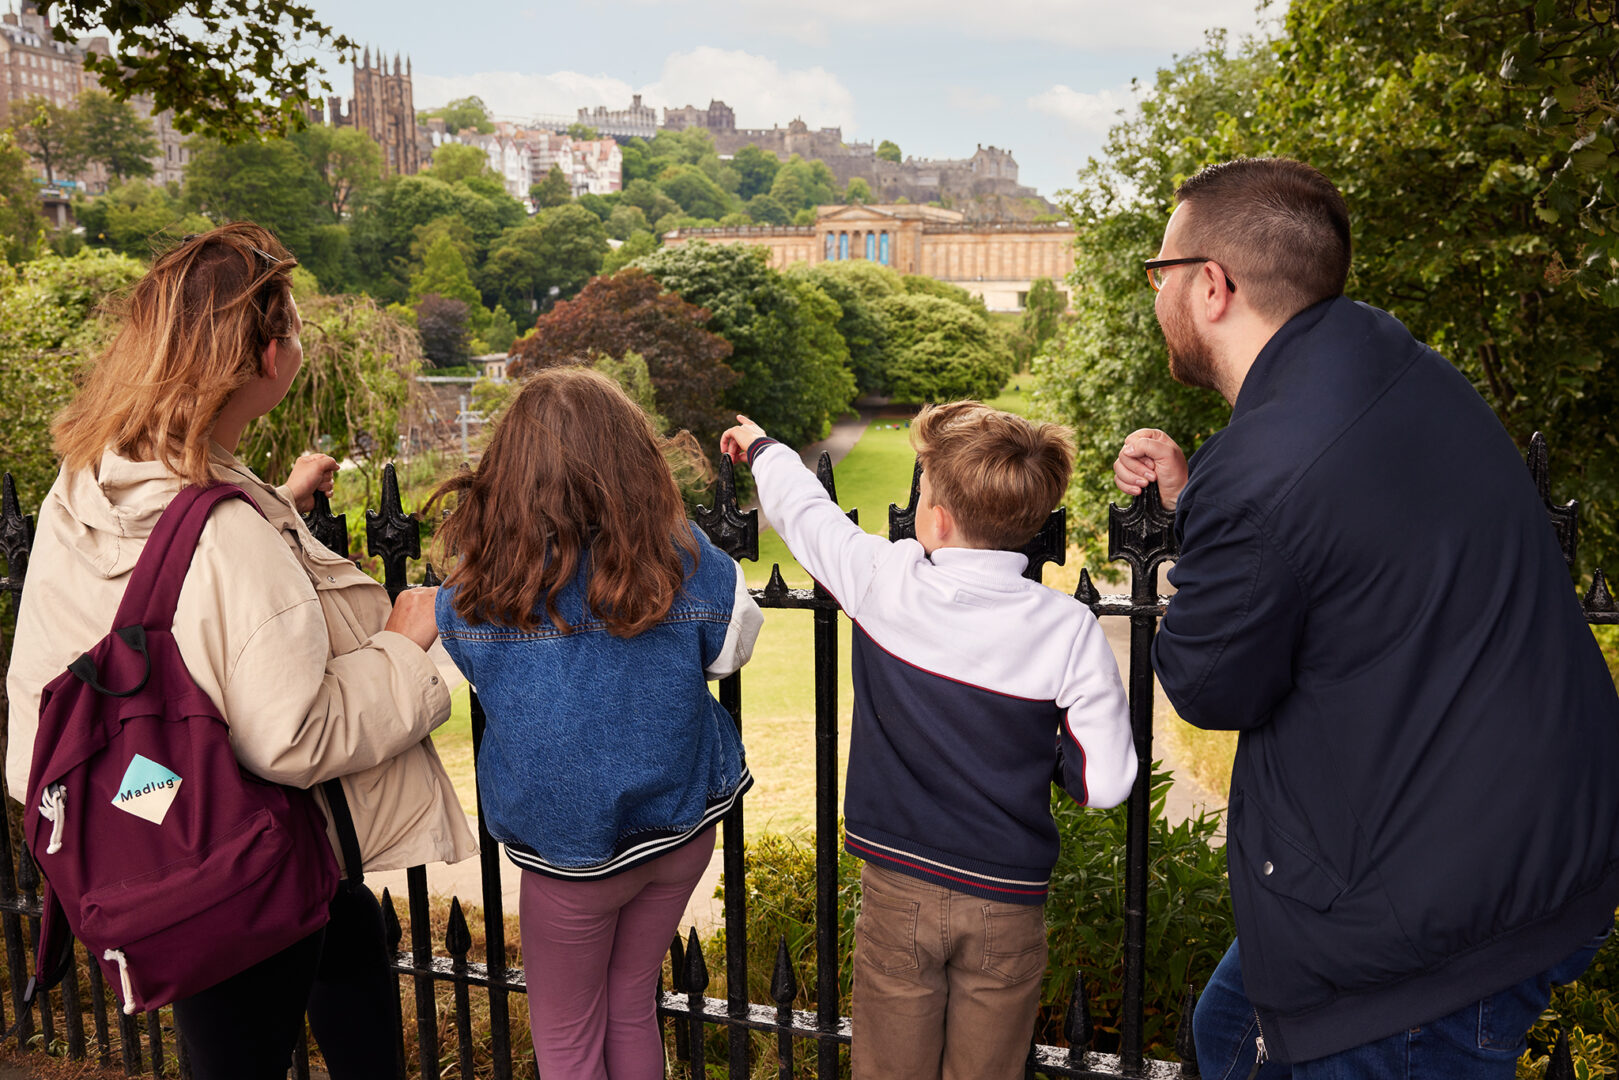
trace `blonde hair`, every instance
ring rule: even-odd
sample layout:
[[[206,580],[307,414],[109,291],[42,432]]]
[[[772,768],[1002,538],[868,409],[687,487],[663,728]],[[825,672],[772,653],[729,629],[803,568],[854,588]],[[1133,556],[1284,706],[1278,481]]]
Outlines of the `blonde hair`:
[[[1035,422],[969,400],[924,407],[910,426],[910,439],[929,481],[934,504],[947,507],[967,540],[983,548],[1018,551],[1033,539],[1063,496],[1071,473],[1074,453],[1071,430],[1058,424]]]
[[[208,454],[214,423],[229,397],[259,373],[262,354],[271,341],[291,337],[294,325],[290,272],[296,262],[268,229],[241,221],[186,239],[159,256],[121,305],[122,324],[113,342],[90,368],[77,395],[52,424],[55,449],[66,469],[94,468],[108,447],[133,460],[160,462],[191,484],[211,484]]]

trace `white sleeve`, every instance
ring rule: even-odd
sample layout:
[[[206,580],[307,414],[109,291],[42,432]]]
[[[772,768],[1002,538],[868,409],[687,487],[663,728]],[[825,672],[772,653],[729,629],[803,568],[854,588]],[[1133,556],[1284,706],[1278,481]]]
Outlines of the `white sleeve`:
[[[816,476],[803,466],[794,451],[778,442],[760,448],[752,463],[762,509],[793,555],[815,581],[833,595],[848,616],[854,617],[880,566],[894,548],[888,540],[861,530],[828,496]]]
[[[1104,809],[1124,802],[1132,789],[1138,770],[1127,697],[1113,654],[1094,616],[1086,612],[1087,623],[1075,642],[1056,704],[1065,711],[1059,744],[1061,758],[1060,779],[1065,790],[1081,804]]]
[[[736,574],[732,613],[723,644],[717,657],[704,671],[711,678],[723,678],[736,672],[750,659],[754,645],[763,623],[763,615],[750,593],[740,564],[735,564]]]

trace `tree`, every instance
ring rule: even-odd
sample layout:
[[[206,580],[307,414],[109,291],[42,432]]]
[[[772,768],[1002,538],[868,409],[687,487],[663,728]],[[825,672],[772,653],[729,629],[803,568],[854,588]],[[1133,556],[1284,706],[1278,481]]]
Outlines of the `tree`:
[[[357,199],[385,179],[382,150],[368,133],[357,128],[313,125],[291,137],[325,184],[333,216],[340,222],[348,215]]]
[[[865,260],[849,260],[813,264],[798,264],[788,269],[789,276],[801,277],[822,290],[839,305],[840,312],[837,327],[849,353],[849,366],[861,394],[886,392],[890,334],[888,314],[880,302],[904,291],[901,276],[893,270]]]
[[[30,179],[26,153],[16,144],[12,131],[0,129],[0,260],[16,264],[34,256],[45,230],[46,220],[40,212],[39,194]]]
[[[462,300],[446,298],[432,293],[422,296],[416,306],[416,325],[421,339],[423,353],[435,367],[450,367],[466,363],[470,358],[470,333],[468,304]]]
[[[876,302],[887,323],[886,363],[883,374],[886,391],[894,400],[917,403],[950,401],[966,398],[989,399],[998,393],[1012,373],[1011,358],[999,346],[989,325],[964,306],[936,296],[900,292]]]
[[[1040,278],[1032,282],[1025,301],[1025,310],[1013,339],[1014,356],[1020,369],[1029,363],[1056,334],[1066,310],[1067,298],[1050,278]]]
[[[732,168],[737,172],[740,182],[736,193],[743,201],[769,192],[781,162],[774,154],[760,149],[757,145],[750,143],[736,152],[731,163]]]
[[[99,315],[101,301],[131,286],[142,275],[143,267],[134,260],[107,251],[84,251],[68,259],[48,252],[16,268],[0,263],[0,425],[6,433],[5,470],[12,473],[25,505],[38,505],[49,488],[57,470],[49,427],[52,417],[72,398],[76,376],[84,364],[109,338],[115,327]]]
[[[453,100],[442,108],[418,112],[419,121],[424,123],[431,119],[438,118],[444,121],[446,132],[453,135],[463,130],[470,130],[479,134],[492,134],[495,129],[487,107],[479,96],[469,96]]]
[[[306,249],[314,226],[334,222],[326,182],[292,141],[285,139],[231,143],[206,139],[193,146],[184,189],[186,203],[216,223],[247,219],[271,229],[294,254]]]
[[[664,172],[657,181],[658,188],[682,208],[684,212],[696,218],[718,219],[731,210],[732,198],[701,170],[682,166],[674,166]]]
[[[575,122],[567,126],[566,132],[570,139],[577,141],[595,141],[601,138],[599,131],[595,128],[579,122]]]
[[[824,437],[832,419],[844,412],[854,397],[855,383],[847,368],[848,352],[837,330],[838,305],[809,281],[786,277],[768,267],[768,254],[762,248],[694,242],[662,249],[639,262],[664,287],[710,312],[707,328],[732,343],[731,365],[742,378],[723,398],[727,408],[748,414],[776,436],[797,446]]]
[[[572,197],[572,189],[569,180],[559,165],[553,162],[544,179],[530,187],[530,195],[536,206],[542,209],[559,206],[569,202]]]
[[[836,202],[836,179],[824,162],[817,160],[807,162],[795,153],[777,171],[770,193],[783,207],[792,212]]]
[[[618,247],[609,251],[604,258],[600,272],[604,275],[613,275],[642,257],[656,251],[659,243],[651,231],[637,231]]]
[[[91,246],[110,249],[135,258],[149,259],[158,251],[171,245],[187,234],[209,231],[214,225],[206,217],[186,210],[182,202],[165,187],[140,180],[131,180],[96,198],[75,200],[73,215],[85,231],[85,239]]]
[[[660,190],[649,180],[642,178],[628,181],[621,194],[621,204],[640,208],[647,220],[655,224],[665,217],[680,210],[680,205]]]
[[[484,294],[524,318],[537,310],[540,303],[554,296],[565,299],[575,294],[598,272],[609,249],[605,227],[592,213],[572,203],[541,211],[530,222],[505,231],[490,251],[480,277]]]
[[[120,181],[133,177],[149,177],[155,171],[150,159],[162,152],[149,122],[138,115],[132,106],[98,90],[88,90],[80,95],[77,105],[79,133],[84,160],[101,164]]]
[[[664,289],[645,271],[631,267],[609,277],[597,277],[574,300],[561,302],[536,322],[533,332],[514,345],[511,372],[515,377],[536,369],[560,363],[577,363],[600,354],[620,359],[629,354],[640,354],[650,375],[658,408],[674,427],[689,430],[706,446],[716,443],[719,434],[735,420],[721,405],[724,395],[740,378],[726,362],[732,351],[729,342],[704,328],[710,314]]]
[[[846,203],[870,203],[872,199],[872,193],[868,183],[863,177],[853,177],[848,184],[844,196]]]
[[[476,146],[457,143],[443,143],[434,150],[432,166],[427,174],[450,184],[488,175],[491,171],[487,154]]]
[[[885,139],[880,142],[875,152],[875,156],[879,159],[888,161],[897,164],[902,163],[903,159],[899,146],[895,143]]]
[[[48,184],[55,185],[57,172],[72,173],[83,164],[82,140],[78,115],[75,109],[62,107],[36,94],[13,106],[13,130],[18,144],[45,169]]]
[[[117,44],[109,53],[89,53],[83,65],[116,101],[142,95],[151,97],[153,113],[172,109],[178,130],[231,140],[283,134],[301,125],[307,108],[332,89],[321,73],[323,62],[316,50],[352,55],[358,44],[315,18],[314,10],[296,0],[56,0],[50,6],[55,40],[71,44],[99,29]]]
[[[623,241],[627,240],[637,232],[650,232],[650,225],[644,213],[639,207],[626,205],[614,206],[605,222],[606,230],[609,237]]]
[[[410,284],[410,301],[417,306],[425,296],[436,295],[442,299],[460,301],[469,309],[482,309],[481,296],[472,281],[461,253],[449,235],[441,232],[434,238],[424,254],[422,267],[412,278]]]
[[[745,205],[745,210],[753,222],[763,225],[787,225],[793,217],[772,195],[766,193],[753,196]]]

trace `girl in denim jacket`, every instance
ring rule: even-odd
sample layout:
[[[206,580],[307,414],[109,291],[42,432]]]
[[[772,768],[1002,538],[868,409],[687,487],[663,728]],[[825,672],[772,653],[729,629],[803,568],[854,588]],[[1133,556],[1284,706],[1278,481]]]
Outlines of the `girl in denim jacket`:
[[[453,492],[458,504],[438,534],[440,550],[460,555],[437,599],[437,620],[445,647],[477,690],[488,721],[476,769],[489,831],[521,869],[520,927],[537,1066],[547,1078],[662,1078],[663,1048],[653,1008],[662,955],[714,850],[715,824],[751,784],[736,727],[705,683],[732,673],[746,661],[763,620],[737,565],[688,522],[666,450],[646,416],[611,379],[584,367],[542,370],[525,384],[499,423],[480,464],[441,485],[434,499]],[[696,443],[684,432],[672,448],[696,456]]]

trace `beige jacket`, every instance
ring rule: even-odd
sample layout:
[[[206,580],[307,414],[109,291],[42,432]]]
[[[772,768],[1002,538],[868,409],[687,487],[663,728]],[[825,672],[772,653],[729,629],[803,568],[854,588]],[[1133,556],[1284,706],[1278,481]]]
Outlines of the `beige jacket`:
[[[428,733],[449,717],[450,699],[432,660],[409,638],[382,629],[392,607],[382,586],[315,540],[285,496],[216,445],[214,474],[247,490],[266,517],[236,499],[217,505],[203,531],[178,601],[173,634],[190,674],[225,716],[237,757],[248,770],[269,780],[304,788],[341,776],[367,871],[460,860],[476,852],[476,843]],[[25,797],[42,688],[106,633],[145,540],[182,482],[157,462],[134,462],[108,451],[95,471],[59,475],[39,511],[7,682],[10,710],[5,780],[13,798]]]

